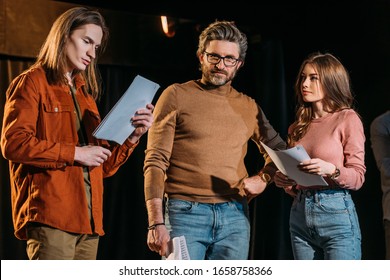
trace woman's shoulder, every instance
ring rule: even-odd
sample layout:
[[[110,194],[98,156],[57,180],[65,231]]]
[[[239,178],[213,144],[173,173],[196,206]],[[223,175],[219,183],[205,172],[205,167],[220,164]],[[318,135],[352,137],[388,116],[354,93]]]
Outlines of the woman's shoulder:
[[[354,109],[348,108],[349,109],[344,109],[336,112],[333,114],[335,117],[345,119],[350,119],[348,118],[354,119],[358,118],[360,121],[360,115]]]
[[[335,123],[340,124],[345,127],[352,127],[357,128],[363,126],[363,123],[360,115],[353,109],[343,109],[343,110],[333,113],[333,118],[330,118],[330,121]]]

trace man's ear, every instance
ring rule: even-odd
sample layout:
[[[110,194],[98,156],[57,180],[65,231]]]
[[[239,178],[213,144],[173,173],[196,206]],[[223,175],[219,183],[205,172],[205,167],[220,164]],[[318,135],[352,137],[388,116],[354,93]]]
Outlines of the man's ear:
[[[240,60],[239,59],[238,64],[237,70],[243,67],[244,65],[244,61]]]
[[[202,64],[204,55],[204,53],[202,53],[198,55],[198,57],[200,64]]]

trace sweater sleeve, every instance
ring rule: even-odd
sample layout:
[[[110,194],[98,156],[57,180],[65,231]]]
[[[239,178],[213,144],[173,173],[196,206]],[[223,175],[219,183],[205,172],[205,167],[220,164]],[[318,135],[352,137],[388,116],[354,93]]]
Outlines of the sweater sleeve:
[[[167,168],[169,167],[169,163],[172,151],[176,125],[177,103],[175,95],[175,87],[173,84],[163,91],[156,104],[154,111],[154,122],[148,133],[147,148],[145,152],[144,173],[144,181],[145,201],[154,198],[163,198],[164,192],[164,180]]]
[[[281,138],[280,134],[275,130],[267,118],[260,106],[256,105],[258,114],[257,119],[258,123],[258,127],[255,132],[254,137],[252,138],[257,145],[260,151],[263,155],[265,163],[262,171],[267,173],[273,176],[277,169],[273,162],[260,143],[260,141],[262,142],[274,150],[282,150],[286,149],[286,145],[285,141]]]
[[[345,114],[345,118],[342,124],[340,124],[341,128],[341,142],[343,147],[344,159],[343,158],[344,164],[341,166],[337,166],[340,170],[340,176],[335,180],[346,189],[357,190],[361,188],[364,182],[366,169],[365,164],[365,137],[363,125],[358,115],[351,110]]]

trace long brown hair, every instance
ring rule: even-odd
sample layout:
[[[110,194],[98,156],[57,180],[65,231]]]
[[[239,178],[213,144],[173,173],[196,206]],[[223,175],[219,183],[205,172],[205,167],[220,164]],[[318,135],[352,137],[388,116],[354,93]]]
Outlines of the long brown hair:
[[[101,93],[101,80],[100,73],[97,66],[97,58],[101,55],[105,48],[107,43],[109,32],[103,17],[98,11],[90,9],[86,7],[76,7],[68,10],[58,17],[52,26],[50,31],[38,54],[36,65],[41,65],[45,70],[47,74],[47,79],[50,84],[59,84],[66,83],[64,76],[67,59],[65,47],[67,41],[73,31],[87,24],[94,24],[102,28],[103,35],[100,47],[97,51],[96,56],[87,67],[85,71],[81,71],[81,74],[85,80],[86,84],[86,89],[97,101],[100,97]]]
[[[289,146],[293,146],[295,142],[299,141],[306,133],[309,125],[314,116],[312,104],[303,100],[301,90],[303,77],[302,76],[302,72],[306,64],[310,64],[317,71],[319,78],[319,82],[324,92],[324,98],[323,100],[324,110],[330,113],[353,107],[354,99],[351,88],[350,77],[347,71],[340,61],[336,57],[329,53],[325,53],[323,54],[318,52],[309,55],[303,62],[297,76],[294,88],[297,101],[296,119],[292,126],[294,129],[289,133],[288,140]]]

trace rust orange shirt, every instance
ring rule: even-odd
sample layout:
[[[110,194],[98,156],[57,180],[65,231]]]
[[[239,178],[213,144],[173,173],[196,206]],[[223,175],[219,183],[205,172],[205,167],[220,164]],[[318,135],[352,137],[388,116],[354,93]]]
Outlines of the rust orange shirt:
[[[88,139],[88,144],[104,146],[112,151],[110,158],[101,166],[89,168],[91,185],[93,228],[90,222],[83,175],[83,167],[74,161],[75,148],[78,144],[78,136],[76,128],[76,117],[70,89],[67,85],[52,85],[48,84],[44,70],[40,67],[33,67],[15,78],[7,90],[1,139],[1,147],[3,155],[9,162],[11,189],[12,213],[15,232],[15,236],[20,239],[26,239],[26,232],[25,227],[28,222],[39,222],[64,231],[81,234],[89,234],[96,233],[103,236],[103,178],[113,175],[118,169],[129,157],[136,145],[127,140],[123,145],[111,144],[106,141],[95,139],[92,135],[93,131],[101,121],[96,103],[92,96],[86,93],[81,75],[76,76],[74,82],[76,86],[76,97],[82,113],[82,120]]]

